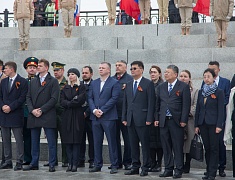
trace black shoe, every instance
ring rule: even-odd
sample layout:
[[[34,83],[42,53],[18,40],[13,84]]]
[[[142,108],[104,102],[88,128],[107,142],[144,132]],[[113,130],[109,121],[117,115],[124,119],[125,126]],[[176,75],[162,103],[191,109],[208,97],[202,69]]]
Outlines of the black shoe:
[[[147,176],[148,174],[148,172],[144,170],[142,170],[140,174],[140,176]]]
[[[5,160],[2,160],[0,164],[1,167],[5,162]]]
[[[131,170],[132,165],[125,165],[124,168],[124,170]]]
[[[89,165],[89,167],[90,169],[95,167],[94,164],[94,162],[90,162]]]
[[[219,176],[222,177],[226,177],[226,172],[225,174],[224,170],[219,170]]]
[[[56,171],[54,166],[50,166],[49,168],[49,172],[55,172]]]
[[[14,166],[14,171],[21,170],[23,169],[22,164],[18,162],[17,161],[15,168]]]
[[[11,164],[4,163],[4,164],[0,166],[0,169],[12,169],[13,167],[13,165]]]
[[[24,167],[23,170],[24,171],[37,170],[40,168],[37,166],[27,165],[29,166]]]
[[[118,172],[118,169],[117,168],[113,168],[110,170],[110,174],[114,174]]]
[[[95,167],[91,169],[90,168],[89,172],[100,172],[101,170],[101,168],[97,167]]]
[[[184,167],[183,168],[183,173],[185,173],[185,174],[190,172],[190,164],[189,163],[185,163]]]
[[[134,175],[139,174],[139,169],[131,169],[131,170],[124,173],[124,175]]]
[[[30,162],[25,162],[23,163],[21,164],[23,165],[30,165]]]
[[[182,177],[182,173],[177,172],[173,175],[173,179],[181,178]]]
[[[164,171],[163,173],[158,176],[160,177],[169,177],[173,176],[173,171]]]
[[[78,168],[85,167],[85,163],[83,162],[78,163],[78,167],[77,165]]]
[[[124,167],[121,165],[119,165],[117,169],[122,169]],[[107,167],[109,168],[107,169],[112,169],[112,165],[111,165]]]
[[[201,178],[204,180],[215,180],[215,177],[209,176],[210,177],[206,176]]]
[[[69,165],[66,171],[67,172],[73,171],[72,170],[72,165]]]
[[[68,163],[62,163],[62,167],[68,167]]]
[[[48,167],[49,166],[49,162],[42,165],[45,167]]]
[[[72,171],[73,172],[77,172],[77,166],[73,165],[72,168],[71,172]]]
[[[201,178],[204,180],[208,180],[209,177],[206,175],[203,177]]]

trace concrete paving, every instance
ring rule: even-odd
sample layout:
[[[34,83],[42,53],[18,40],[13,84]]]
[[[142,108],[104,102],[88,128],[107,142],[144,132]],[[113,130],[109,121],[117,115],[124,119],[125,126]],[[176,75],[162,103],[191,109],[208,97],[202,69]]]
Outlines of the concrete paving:
[[[43,167],[43,161],[42,163],[41,161],[39,170],[33,171],[24,171],[4,170],[0,170],[0,179],[3,180],[12,180],[10,179],[19,180],[44,180],[59,179],[57,180],[63,179],[74,180],[72,179],[93,180],[129,180],[136,179],[134,180],[147,179],[156,179],[163,180],[172,179],[171,177],[167,178],[160,178],[159,175],[160,173],[151,172],[148,176],[144,177],[141,177],[137,175],[128,176],[124,175],[125,170],[121,170],[116,174],[110,174],[108,168],[108,164],[103,167],[101,172],[93,173],[89,173],[88,165],[87,163],[85,168],[80,168],[79,167],[78,172],[71,173],[73,172],[66,172],[66,168],[62,168],[60,163],[58,167],[56,167],[56,172],[52,173],[48,172],[48,167]],[[204,169],[191,169],[191,172],[188,174],[183,174],[182,180],[200,180],[203,175]],[[215,178],[218,180],[229,180],[233,179],[231,171],[226,171],[227,177],[223,178],[222,178],[218,176]]]

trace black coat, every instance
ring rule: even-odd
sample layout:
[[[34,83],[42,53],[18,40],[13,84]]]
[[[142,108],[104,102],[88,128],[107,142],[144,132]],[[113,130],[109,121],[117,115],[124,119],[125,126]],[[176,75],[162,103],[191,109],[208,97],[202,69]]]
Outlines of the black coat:
[[[56,116],[56,109],[55,104],[56,106],[59,96],[59,91],[60,91],[59,87],[58,80],[53,77],[52,77],[49,72],[44,81],[45,83],[42,87],[39,76],[38,74],[34,79],[32,79],[30,84],[29,85],[28,93],[26,97],[27,106],[29,111],[27,126],[29,128],[42,127],[51,128],[55,128],[57,127]],[[41,108],[42,114],[40,117],[35,117],[32,113],[33,109]]]
[[[61,106],[65,109],[62,115],[62,142],[66,144],[67,143],[72,144],[77,143],[81,143],[83,135],[84,127],[85,123],[84,116],[84,112],[82,106],[85,103],[86,99],[86,88],[84,84],[80,84],[80,86],[75,86],[71,87],[70,85],[65,85],[65,87],[61,90],[60,99]]]

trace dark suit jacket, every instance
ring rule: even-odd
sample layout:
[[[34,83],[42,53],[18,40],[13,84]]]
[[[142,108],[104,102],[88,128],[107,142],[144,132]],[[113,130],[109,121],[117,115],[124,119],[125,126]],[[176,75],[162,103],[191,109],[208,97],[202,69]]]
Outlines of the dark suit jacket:
[[[222,128],[223,124],[224,110],[224,91],[218,88],[214,94],[215,95],[215,99],[210,96],[208,96],[205,105],[204,102],[204,98],[202,95],[202,90],[199,91],[198,96],[197,104],[196,108],[195,121],[195,127],[197,127],[203,124],[203,122],[204,122],[209,125],[216,125],[216,127]]]
[[[100,84],[101,82],[100,78],[97,79],[91,82],[89,91],[88,96],[88,101],[91,112],[90,117],[91,120],[117,120],[118,118],[116,106],[116,104],[118,100],[120,92],[120,87],[118,81],[111,77],[108,77],[100,93]],[[100,117],[102,118],[97,118],[93,113],[94,108],[95,109],[100,109],[103,113],[104,114]]]
[[[27,123],[27,127],[29,128],[42,127],[51,128],[55,128],[57,127],[56,116],[56,105],[58,101],[60,90],[58,82],[58,80],[53,77],[52,77],[49,72],[44,81],[45,82],[46,82],[44,86],[41,85],[39,75],[32,80],[31,81],[26,99],[29,112],[28,120]],[[32,111],[37,108],[41,108],[42,112],[42,115],[38,118],[33,115]]]
[[[9,92],[8,88],[9,78],[6,78],[1,81],[0,88],[0,109],[1,107],[0,114],[0,122],[2,127],[23,127],[24,121],[24,105],[28,89],[28,85],[27,80],[22,77],[18,74],[12,85],[10,92]],[[9,105],[11,109],[10,113],[4,113],[2,110],[2,106],[4,106],[5,105]]]
[[[81,81],[81,83],[85,85],[86,91],[86,101],[84,106],[83,107],[83,111],[85,112],[86,116],[86,120],[90,120],[90,114],[91,112],[89,107],[88,98],[89,89],[90,85],[93,80],[91,79],[90,83],[88,84],[84,84],[84,81]]]
[[[133,80],[128,82],[125,89],[123,100],[122,121],[127,121],[127,126],[131,125],[132,118],[136,126],[146,126],[146,122],[153,122],[154,120],[154,114],[155,96],[155,92],[153,82],[143,77],[142,77],[134,97],[133,92]]]
[[[164,127],[165,125],[165,120],[167,107],[168,107],[170,111],[175,122],[180,126],[180,122],[187,123],[191,105],[191,95],[189,86],[185,83],[178,80],[177,81],[169,96],[168,87],[168,82],[163,83],[158,86],[156,104],[155,120],[160,122],[159,123],[159,127]]]

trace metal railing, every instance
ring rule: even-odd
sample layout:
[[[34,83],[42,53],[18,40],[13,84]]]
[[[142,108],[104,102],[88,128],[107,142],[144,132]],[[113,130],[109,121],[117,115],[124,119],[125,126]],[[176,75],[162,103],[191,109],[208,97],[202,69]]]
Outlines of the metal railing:
[[[107,11],[81,11],[80,13],[79,22],[79,26],[104,26],[108,24],[108,15]],[[5,9],[3,13],[0,13],[0,27],[16,27],[18,23],[14,21],[14,14],[6,9]],[[33,26],[46,26],[49,24],[47,18],[47,14],[53,14],[51,13],[42,12],[38,11],[35,11],[35,17],[34,21]],[[159,22],[159,9],[151,9],[150,24],[158,24]],[[180,23],[180,18],[178,13],[174,14],[170,14],[168,20],[169,23]],[[199,14],[198,17],[200,23],[212,22],[210,21],[212,20],[201,14]],[[137,22],[133,20],[131,21],[133,22],[128,24],[136,24]],[[117,19],[119,16],[120,11],[117,11]],[[125,15],[121,17],[124,18],[129,18],[127,17],[129,16]]]

